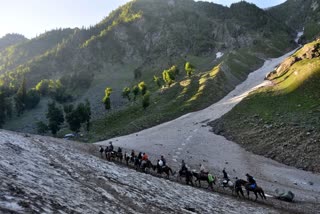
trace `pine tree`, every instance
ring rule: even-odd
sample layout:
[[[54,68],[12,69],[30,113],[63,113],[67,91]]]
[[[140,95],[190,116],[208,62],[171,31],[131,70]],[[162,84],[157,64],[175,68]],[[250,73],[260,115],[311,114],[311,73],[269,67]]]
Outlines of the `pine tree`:
[[[14,99],[15,99],[15,105],[18,117],[23,113],[26,108],[26,101],[27,97],[26,88],[26,81],[25,77],[24,77],[20,86],[18,90]]]
[[[138,85],[140,91],[142,96],[144,96],[146,94],[147,90],[147,84],[146,86],[145,82],[140,82]]]
[[[143,109],[146,109],[150,104],[150,93],[148,90],[144,95],[142,101],[142,105]]]
[[[132,92],[134,95],[134,100],[135,102],[136,98],[140,91],[138,86],[135,85],[134,87],[133,85]]]
[[[48,103],[48,111],[46,116],[49,121],[49,123],[48,127],[52,134],[55,135],[60,130],[60,126],[63,124],[64,120],[64,118],[62,110],[60,108],[56,107],[56,103],[54,102],[50,102],[52,103]]]
[[[185,66],[185,70],[186,72],[188,77],[191,77],[194,72],[194,68],[193,64],[192,66],[190,62],[186,62]]]
[[[111,109],[111,105],[110,96],[112,92],[112,89],[107,87],[105,90],[105,95],[102,101],[104,103],[105,107],[106,110],[110,110]]]
[[[125,87],[122,92],[122,96],[123,98],[127,98],[129,102],[131,99],[130,95],[131,89],[129,87]]]
[[[161,86],[161,82],[160,78],[154,75],[153,80],[158,87],[160,88]]]

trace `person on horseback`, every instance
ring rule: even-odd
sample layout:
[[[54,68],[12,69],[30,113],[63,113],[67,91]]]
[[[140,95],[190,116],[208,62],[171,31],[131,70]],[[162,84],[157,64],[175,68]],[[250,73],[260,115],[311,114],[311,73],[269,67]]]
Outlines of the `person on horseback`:
[[[109,148],[109,152],[113,152],[114,148],[112,142],[109,142],[109,146],[110,144]]]
[[[255,179],[254,179],[252,175],[251,177],[251,175],[247,173],[246,175],[249,187],[253,189],[255,189],[257,185]]]
[[[162,155],[160,159],[163,163],[163,167],[166,166],[166,160],[163,155]]]
[[[236,179],[234,187],[235,189],[236,194],[240,197],[239,193],[239,191],[244,198],[244,195],[241,184],[241,179],[238,179],[238,177],[234,178]]]
[[[163,167],[164,164],[162,160],[161,159],[157,161],[157,165],[160,167]]]
[[[202,175],[206,176],[208,174],[208,170],[205,168],[203,164],[200,164],[200,175]]]
[[[147,161],[148,159],[148,155],[145,153],[143,153],[142,158],[143,161]]]
[[[138,157],[139,160],[143,159],[142,158],[142,152],[139,152]]]
[[[122,151],[121,147],[119,147],[117,152],[120,153],[122,153]]]
[[[107,160],[107,155],[109,148],[108,146],[107,146],[104,151],[105,151],[105,154]]]
[[[101,157],[102,157],[104,150],[102,146],[101,145],[99,151],[101,155]]]
[[[135,157],[135,151],[133,149],[131,152],[131,157]]]
[[[186,165],[184,160],[182,160],[181,165],[181,169],[179,171],[180,176],[181,175],[185,173],[185,175],[188,170],[187,166]]]
[[[228,182],[230,180],[228,175],[226,171],[225,172],[225,167],[222,172],[223,172],[223,179]]]
[[[223,187],[228,187],[228,183],[230,180],[228,175],[225,169],[225,168],[222,170],[223,174],[223,182],[222,183]]]

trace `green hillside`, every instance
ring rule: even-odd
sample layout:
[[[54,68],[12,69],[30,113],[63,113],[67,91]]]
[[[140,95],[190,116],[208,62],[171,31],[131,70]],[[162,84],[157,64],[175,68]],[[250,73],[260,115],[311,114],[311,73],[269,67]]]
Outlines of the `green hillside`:
[[[233,140],[243,146],[247,149],[256,153],[299,168],[312,171],[320,172],[320,162],[318,157],[320,150],[319,134],[320,128],[320,89],[320,39],[304,46],[292,56],[287,59],[274,71],[267,78],[273,82],[273,86],[267,87],[254,92],[231,111],[220,119],[212,123],[214,132],[225,136],[229,139]]]
[[[207,2],[195,2],[191,0],[135,0],[113,11],[110,15],[95,26],[88,29],[71,29],[52,31],[46,33],[34,39],[15,46],[11,46],[0,53],[0,65],[3,69],[3,74],[0,78],[0,83],[3,89],[15,95],[24,77],[29,90],[42,80],[46,79],[59,82],[62,88],[62,92],[73,97],[71,101],[76,104],[87,99],[91,102],[93,124],[96,128],[93,133],[88,135],[101,139],[116,135],[151,126],[189,112],[208,106],[226,94],[246,78],[249,73],[260,66],[266,58],[278,56],[291,49],[296,45],[293,41],[296,33],[283,23],[276,20],[267,12],[251,4],[244,2],[233,4],[230,8]],[[4,127],[8,129],[31,132],[35,132],[35,127],[27,121],[45,120],[45,108],[40,107],[26,112],[19,117],[8,118]],[[130,103],[121,97],[123,87],[131,87],[142,81],[147,83],[152,102],[146,111],[141,110],[141,97],[135,103]],[[176,64],[180,71],[176,76],[175,84],[168,88],[164,88],[162,93],[153,83],[153,76],[162,77],[162,71],[169,68]],[[106,112],[101,101],[106,87],[110,87],[114,90],[111,96],[111,111]],[[192,78],[187,78],[184,71],[184,65],[187,60],[195,66],[195,73]],[[119,123],[113,127],[109,122],[105,122],[104,115],[106,115],[106,121],[113,121],[115,117],[123,118],[123,122]],[[211,70],[220,64],[218,77],[210,77]],[[42,97],[39,106],[45,106],[49,97]],[[181,81],[192,81],[188,86],[181,86]],[[133,128],[123,128],[124,124],[134,123]],[[216,57],[217,52],[222,52],[224,56],[218,59]],[[208,79],[202,88],[204,79]],[[148,118],[147,122],[142,118]]]

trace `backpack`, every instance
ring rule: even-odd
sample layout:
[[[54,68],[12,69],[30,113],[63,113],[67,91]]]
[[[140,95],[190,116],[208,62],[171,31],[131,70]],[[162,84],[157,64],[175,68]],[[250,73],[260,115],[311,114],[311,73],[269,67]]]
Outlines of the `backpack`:
[[[212,174],[208,174],[208,180],[211,184],[214,180],[214,178]]]
[[[161,166],[163,166],[163,161],[161,160],[159,160],[159,166],[163,167]]]

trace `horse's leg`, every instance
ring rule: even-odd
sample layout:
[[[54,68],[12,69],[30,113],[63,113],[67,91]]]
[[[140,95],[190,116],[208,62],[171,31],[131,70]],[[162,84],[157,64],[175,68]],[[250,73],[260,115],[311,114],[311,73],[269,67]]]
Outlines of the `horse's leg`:
[[[249,200],[249,190],[247,188],[247,197]]]
[[[245,198],[242,188],[238,190],[240,191],[240,192],[243,198]]]
[[[254,193],[256,197],[254,201],[257,201],[258,197],[257,191],[254,191]]]
[[[267,199],[265,195],[263,190],[261,188],[260,193],[262,195],[262,199],[268,200]]]

